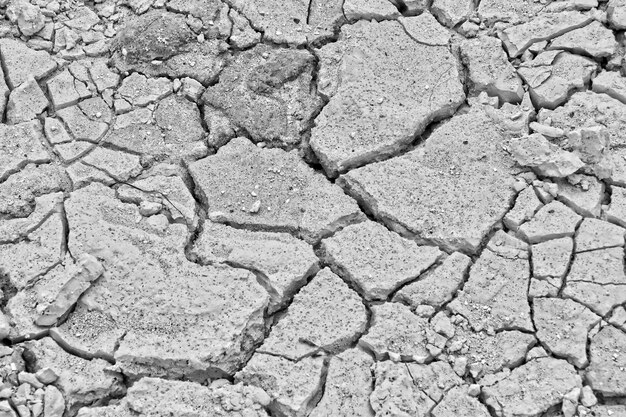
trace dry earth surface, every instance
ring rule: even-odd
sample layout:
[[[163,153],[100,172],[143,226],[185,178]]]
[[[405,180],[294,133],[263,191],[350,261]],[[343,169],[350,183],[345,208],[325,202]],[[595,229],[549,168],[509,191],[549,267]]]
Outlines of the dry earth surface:
[[[0,417],[263,417],[374,417],[626,417],[626,0],[0,0]]]

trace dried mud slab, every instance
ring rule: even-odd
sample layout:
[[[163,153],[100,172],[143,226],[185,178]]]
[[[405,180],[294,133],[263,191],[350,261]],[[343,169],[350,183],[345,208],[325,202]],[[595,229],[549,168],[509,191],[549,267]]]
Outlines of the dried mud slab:
[[[268,231],[289,232],[296,234],[308,242],[313,243],[346,225],[364,218],[355,201],[346,196],[339,187],[331,183],[322,175],[316,172],[299,159],[295,151],[288,152],[278,149],[264,149],[243,138],[235,138],[215,154],[190,165],[190,171],[205,203],[210,207],[209,217],[212,221]]]
[[[270,399],[267,393],[259,388],[239,384],[233,385],[226,382],[209,386],[209,387],[190,382],[174,381],[152,378],[143,378],[137,382],[128,390],[127,394],[118,404],[98,407],[81,408],[78,412],[77,417],[114,417],[179,415],[200,416],[210,415],[219,416],[237,416],[264,417],[268,416],[265,408],[269,403]]]
[[[320,401],[310,415],[312,417],[322,417],[330,415],[341,417],[349,417],[354,416],[371,417],[375,416],[369,401],[372,390],[373,379],[371,371],[374,361],[370,356],[357,348],[349,349],[330,359],[323,395]]]
[[[626,369],[626,355],[621,347],[626,343],[626,333],[611,326],[605,326],[599,333],[592,338],[589,350],[590,354],[590,365],[586,371],[585,377],[592,389],[601,393],[607,397],[622,397],[626,392]]]
[[[296,292],[306,284],[307,280],[319,271],[319,261],[310,245],[286,233],[256,232],[238,229],[207,221],[201,231],[190,252],[197,262],[207,265],[224,264],[255,271],[268,292],[270,296],[270,302],[269,313],[273,313],[286,306]]]
[[[258,351],[287,358],[294,361],[317,352],[338,352],[344,349],[352,343],[365,331],[367,324],[367,316],[365,307],[359,296],[352,290],[341,279],[326,268],[319,272],[308,285],[298,292],[286,312],[273,327]]]
[[[420,246],[409,240],[401,237],[378,223],[370,221],[365,221],[355,225],[351,225],[343,229],[330,238],[323,240],[321,248],[324,252],[325,261],[340,272],[342,276],[350,280],[363,294],[367,300],[385,300],[395,290],[402,285],[414,279],[431,266],[443,255],[437,247]]]
[[[126,333],[114,355],[118,365],[127,375],[180,377],[184,375],[190,379],[203,379],[210,375],[217,376],[232,374],[245,358],[249,356],[252,345],[262,339],[265,325],[263,316],[268,304],[268,295],[251,272],[225,267],[202,267],[187,260],[183,254],[188,227],[178,224],[169,224],[165,216],[157,215],[146,218],[139,216],[137,206],[116,200],[114,191],[101,185],[92,184],[71,194],[65,206],[70,229],[70,250],[74,253],[88,252],[100,259],[107,272],[87,292],[78,303],[88,307],[84,312],[83,327],[90,328],[90,316],[108,316],[113,322],[111,337],[115,337],[119,328]],[[70,333],[66,340],[78,339],[91,353],[100,349],[81,329],[80,322],[64,330]]]
[[[256,142],[267,142],[293,146],[299,143],[302,135],[310,127],[313,117],[320,110],[322,103],[312,87],[315,56],[305,50],[276,49],[265,45],[260,45],[236,56],[220,74],[219,83],[213,86],[208,87],[202,97],[202,102],[211,108],[219,110],[239,131],[244,132]],[[212,126],[215,122],[210,116],[207,123]]]
[[[502,149],[504,138],[503,133],[490,117],[481,110],[476,110],[467,114],[455,116],[434,131],[422,147],[396,158],[357,169],[339,178],[338,182],[348,193],[356,198],[378,219],[394,230],[416,237],[419,242],[435,244],[448,250],[457,250],[471,254],[477,251],[481,242],[495,223],[499,222],[508,210],[515,193],[512,188],[513,178],[506,173],[511,172],[513,163]]]
[[[320,92],[331,98],[315,121],[312,131],[310,144],[327,174],[335,176],[348,170],[399,152],[405,148],[424,131],[429,123],[452,115],[465,98],[457,67],[457,63],[447,46],[448,33],[427,12],[418,17],[406,18],[400,21],[370,22],[361,21],[351,26],[344,26],[339,41],[320,48]],[[422,64],[416,67],[411,64],[418,61]]]

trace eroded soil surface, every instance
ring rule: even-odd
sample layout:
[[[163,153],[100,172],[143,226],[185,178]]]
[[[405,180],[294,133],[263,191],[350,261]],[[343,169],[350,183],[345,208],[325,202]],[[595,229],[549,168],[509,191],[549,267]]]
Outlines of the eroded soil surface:
[[[262,417],[388,416],[409,417],[626,417],[626,279],[625,264],[626,192],[626,0],[0,0],[0,417]]]

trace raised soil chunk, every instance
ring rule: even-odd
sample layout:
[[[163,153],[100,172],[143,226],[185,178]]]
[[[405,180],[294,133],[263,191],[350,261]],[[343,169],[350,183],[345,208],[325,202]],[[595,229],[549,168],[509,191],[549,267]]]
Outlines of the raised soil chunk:
[[[48,368],[52,369],[58,376],[55,384],[63,394],[65,400],[66,410],[69,414],[73,414],[82,406],[107,401],[112,398],[120,397],[125,394],[125,388],[122,379],[122,375],[109,370],[110,364],[100,359],[86,360],[70,354],[65,351],[49,338],[44,338],[40,340],[25,342],[25,355],[33,360],[32,367],[33,372]]]
[[[338,179],[338,183],[372,212],[375,217],[381,220],[392,229],[414,235],[421,242],[434,243],[448,250],[458,250],[468,253],[476,253],[483,239],[508,210],[515,193],[512,187],[513,178],[506,173],[512,170],[513,163],[502,148],[503,138],[501,131],[482,110],[475,110],[467,114],[456,116],[435,130],[423,146],[402,156],[356,169]]]
[[[32,75],[37,81],[51,74],[57,68],[57,64],[47,52],[43,51],[36,51],[30,48],[24,43],[17,40],[4,38],[0,40],[0,55],[2,58],[4,74],[11,89],[16,88],[28,79]]]
[[[91,93],[85,84],[72,75],[69,70],[65,70],[47,82],[46,85],[55,110],[59,110],[65,107],[77,104],[79,100],[90,97]]]
[[[616,52],[618,45],[615,36],[611,30],[606,28],[603,24],[598,21],[593,21],[590,24],[578,29],[571,31],[552,40],[547,50],[565,50],[575,54],[586,56],[590,56],[595,59],[605,58],[609,58]]]
[[[581,379],[574,367],[563,360],[548,358],[538,358],[530,361],[512,371],[509,376],[491,386],[482,387],[482,397],[485,403],[492,408],[498,417],[533,417],[546,411],[551,407],[561,403],[565,395],[574,389],[581,388]]]
[[[308,2],[297,0],[282,1],[278,0],[234,0],[230,5],[241,13],[247,18],[254,29],[263,33],[263,37],[272,43],[294,45],[302,45],[319,42],[332,37],[339,25],[345,21],[342,8],[343,1],[337,0],[325,1],[315,0]]]
[[[101,407],[87,407],[80,409],[76,417],[128,417],[132,416],[147,417],[171,415],[237,417],[243,415],[251,417],[268,417],[265,407],[270,403],[270,396],[260,388],[240,384],[232,385],[228,383],[214,384],[208,387],[191,382],[179,381],[172,381],[147,377],[138,381],[128,390],[127,394],[118,404]]]
[[[576,227],[583,218],[559,201],[552,201],[541,208],[529,222],[523,224],[519,229],[519,234],[526,240],[533,244],[564,237],[573,237]]]
[[[573,240],[568,236],[563,238],[555,239],[540,243],[531,246],[532,258],[532,265],[533,269],[532,274],[534,278],[542,279],[553,278],[563,279],[567,271],[571,259],[573,248]]]
[[[169,79],[165,78],[149,78],[138,73],[134,73],[124,79],[117,93],[132,105],[140,107],[146,106],[151,103],[154,103],[172,93],[172,85]]]
[[[229,226],[214,223],[207,221],[189,253],[201,264],[225,264],[256,271],[261,274],[264,284],[270,295],[270,313],[284,307],[297,291],[306,284],[307,279],[316,274],[319,269],[319,261],[310,245],[286,233],[279,233],[259,232],[236,229]]]
[[[330,183],[326,178],[309,167],[299,158],[296,151],[288,152],[278,149],[261,149],[245,138],[237,138],[232,140],[215,154],[190,165],[190,171],[205,203],[210,206],[209,218],[214,221],[248,227],[274,231],[288,231],[298,235],[309,242],[315,242],[343,226],[364,218],[355,201],[346,196],[339,187]]]
[[[533,331],[527,295],[530,276],[530,268],[527,251],[518,249],[524,246],[516,239],[503,240],[497,234],[490,243],[498,252],[487,247],[470,269],[469,279],[453,301],[449,304],[449,308],[454,312],[467,318],[473,328],[477,331],[484,329],[489,330],[516,329]],[[509,251],[518,255],[503,256]]]
[[[513,139],[508,142],[507,150],[520,166],[525,167],[530,167],[537,174],[543,176],[560,178],[569,176],[585,166],[579,157],[572,152],[566,151],[548,141],[548,139],[538,132],[532,134]]]
[[[313,73],[315,66],[315,57],[306,50],[274,49],[263,44],[238,55],[221,73],[219,81],[216,85],[208,87],[202,97],[203,102],[213,108],[221,110],[241,132],[245,132],[256,142],[270,142],[285,145],[295,145],[299,143],[302,135],[310,126],[322,103],[311,87]]]
[[[478,9],[478,14],[481,20],[488,25],[492,25],[496,22],[504,23],[510,26],[526,22],[535,17],[546,6],[530,0],[523,0],[516,2],[512,2],[505,0],[485,0],[480,2]]]
[[[558,199],[580,215],[587,217],[599,217],[601,213],[601,206],[605,196],[605,185],[593,176],[582,176],[585,186],[585,190],[579,185],[573,185],[563,179],[556,181],[558,188]]]
[[[405,283],[416,278],[442,256],[442,252],[436,247],[419,246],[414,242],[401,237],[378,223],[371,221],[367,221],[346,227],[332,237],[322,241],[322,249],[325,254],[325,261],[340,272],[342,276],[347,278],[356,285],[368,300],[386,300],[390,293]]]
[[[43,218],[41,223],[32,229],[20,230],[18,236],[12,237],[16,241],[0,244],[0,269],[8,284],[19,290],[33,284],[44,274],[63,260],[63,239],[64,235],[62,217],[58,209]]]
[[[467,256],[458,252],[455,252],[444,259],[440,266],[431,271],[427,272],[423,277],[401,288],[393,297],[393,301],[405,303],[414,309],[421,305],[428,305],[438,309],[451,299],[464,281],[465,275],[471,263],[471,259]]]
[[[348,21],[365,20],[381,20],[398,18],[401,14],[391,0],[346,0],[343,4],[343,13]]]
[[[272,328],[271,332],[258,351],[286,357],[295,360],[320,350],[333,352],[338,351],[348,346],[358,338],[365,330],[367,323],[367,317],[365,307],[359,296],[352,290],[337,276],[328,269],[322,269],[294,298],[286,313]]]
[[[543,205],[543,204],[532,187],[527,187],[519,193],[515,201],[515,204],[512,209],[508,211],[503,220],[504,225],[510,230],[517,231],[522,224],[531,219],[534,215]]]
[[[17,171],[30,163],[39,164],[49,162],[51,158],[43,144],[45,140],[40,121],[33,121],[11,126],[0,124],[0,181],[4,180],[11,174]]]
[[[414,315],[408,307],[398,303],[387,303],[372,306],[372,323],[367,334],[363,335],[358,343],[369,351],[373,352],[377,360],[384,360],[388,358],[397,361],[411,361],[422,363],[428,361],[440,353],[446,343],[446,338],[436,333],[431,327],[427,319]]]
[[[607,397],[623,397],[626,393],[626,352],[623,348],[626,342],[626,333],[612,326],[607,325],[591,340],[590,349],[590,366],[586,369],[585,378],[593,390],[601,393]]]
[[[67,127],[69,132],[75,140],[94,142],[98,142],[104,135],[107,131],[109,126],[104,118],[91,117],[84,112],[77,104],[60,110],[56,113],[60,117]],[[96,100],[101,100],[98,97]]]
[[[565,11],[561,12],[540,14],[528,22],[508,28],[498,34],[502,40],[507,49],[509,56],[515,57],[520,55],[531,46],[536,43],[553,39],[570,31],[587,25],[593,21],[593,18],[577,11]]]
[[[473,10],[473,4],[471,0],[434,0],[431,7],[431,11],[436,18],[443,24],[449,28],[453,28],[465,20]]]
[[[499,39],[488,36],[481,36],[476,38],[464,40],[461,44],[461,56],[469,72],[469,78],[476,93],[484,91],[490,96],[498,97],[501,102],[509,102],[518,103],[522,101],[524,93],[522,82],[514,68],[510,63]]]
[[[430,414],[434,417],[456,417],[461,416],[484,417],[489,417],[490,415],[486,407],[476,398],[468,394],[468,386],[457,386],[452,388],[446,393],[444,398],[437,405]]]
[[[287,359],[283,357],[256,353],[243,369],[235,375],[235,379],[242,382],[246,385],[257,387],[265,391],[270,396],[271,401],[268,407],[275,415],[302,417],[307,416],[324,389],[322,376],[326,369],[323,357],[308,357],[296,362]]]
[[[612,28],[619,29],[626,29],[626,0],[609,0],[607,8],[607,17],[610,24]]]
[[[589,91],[574,93],[564,105],[552,110],[543,109],[539,111],[538,118],[539,123],[545,123],[549,120],[549,125],[563,129],[566,134],[570,132],[584,127],[603,126],[607,128],[610,138],[610,142],[611,146],[626,144],[626,139],[623,134],[626,128],[626,104],[623,103],[605,94],[601,94]]]
[[[388,415],[411,416],[417,416],[428,415],[438,402],[444,398],[445,393],[455,386],[461,386],[463,382],[446,362],[434,362],[428,365],[422,365],[410,363],[395,363],[391,361],[376,362],[374,367],[375,383],[374,391],[370,397],[370,402],[377,415],[384,416]]]
[[[183,254],[188,228],[181,224],[169,224],[164,215],[157,215],[146,218],[139,216],[135,205],[123,203],[115,198],[115,191],[99,184],[92,184],[72,193],[66,201],[65,207],[70,229],[70,251],[76,254],[86,252],[99,258],[108,272],[95,282],[78,303],[89,308],[84,310],[83,327],[77,323],[72,327],[70,336],[79,340],[82,347],[94,353],[101,348],[92,341],[89,329],[93,320],[99,319],[104,314],[113,320],[109,337],[114,338],[119,329],[127,332],[114,356],[117,364],[128,376],[162,376],[195,380],[232,375],[249,355],[251,347],[262,340],[265,328],[264,314],[269,297],[254,275],[248,271],[222,266],[201,266],[188,261]]]
[[[466,363],[458,370],[455,366],[455,371],[462,376],[468,372],[473,378],[478,379],[486,375],[495,373],[507,368],[513,368],[523,363],[527,353],[537,341],[533,335],[514,330],[510,331],[503,331],[490,335],[483,332],[473,332],[466,321],[455,327],[455,334],[448,342],[446,346],[446,352],[453,356],[455,363]]]
[[[623,77],[619,72],[609,71],[602,71],[593,79],[592,86],[592,90],[597,93],[603,93],[621,102],[626,104],[626,77]]]
[[[372,392],[373,379],[371,369],[375,362],[368,354],[357,348],[352,348],[330,359],[328,374],[326,379],[323,397],[309,416],[314,417],[325,417],[331,415],[339,417],[350,417],[354,416],[373,417],[374,414],[369,402],[369,398]]]
[[[606,219],[611,222],[623,227],[626,227],[626,188],[620,187],[613,187],[612,189],[611,202],[608,209],[605,213]]]
[[[535,298],[533,303],[534,309],[534,321],[537,328],[537,337],[555,356],[564,358],[578,368],[584,368],[589,363],[586,352],[588,333],[602,319],[584,306],[572,300],[556,298]]]
[[[374,22],[360,21],[353,25],[343,26],[339,41],[321,47],[320,92],[330,97],[330,101],[315,120],[315,126],[312,130],[310,144],[327,174],[331,176],[402,151],[432,122],[452,115],[465,98],[455,59],[448,49],[446,29],[439,25],[428,12],[417,17],[405,18],[402,22],[394,21]],[[412,65],[419,60],[420,66]],[[436,41],[443,36],[443,42]]]
[[[611,248],[611,247],[624,246],[625,241],[624,237],[626,230],[621,227],[608,222],[596,219],[590,219],[588,218],[583,220],[576,234],[576,253],[593,250]]]
[[[202,140],[205,134],[202,124],[201,114],[196,104],[182,97],[172,95],[159,102],[154,113],[156,124],[162,129],[166,143],[175,143],[196,142]]]
[[[566,284],[563,290],[564,296],[575,300],[591,309],[597,314],[604,316],[609,313],[612,308],[626,302],[626,276],[624,272],[624,250],[620,247],[584,252],[576,254],[569,273],[566,279]]]
[[[39,86],[34,77],[29,77],[21,85],[17,87],[10,93],[6,108],[6,114],[7,124],[16,124],[33,120],[39,115],[48,107],[49,103],[47,98]]]
[[[47,194],[69,189],[69,180],[62,168],[57,165],[49,164],[37,165],[33,164],[29,164],[20,171],[12,175],[5,181],[0,184],[0,214],[0,218],[13,217],[26,217],[33,212],[35,204],[35,198]]]
[[[553,109],[565,102],[574,91],[583,89],[589,82],[598,65],[590,59],[561,51],[549,51],[538,54],[533,60],[522,63],[518,70],[519,74],[529,86],[531,98],[536,108],[544,108]]]

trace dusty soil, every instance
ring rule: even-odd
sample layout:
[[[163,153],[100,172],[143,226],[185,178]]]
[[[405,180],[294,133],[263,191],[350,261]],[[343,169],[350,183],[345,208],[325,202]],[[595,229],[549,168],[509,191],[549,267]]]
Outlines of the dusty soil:
[[[389,416],[408,417],[626,417],[626,38],[626,0],[0,0],[0,417],[263,417]]]

